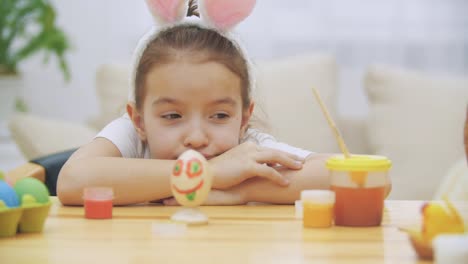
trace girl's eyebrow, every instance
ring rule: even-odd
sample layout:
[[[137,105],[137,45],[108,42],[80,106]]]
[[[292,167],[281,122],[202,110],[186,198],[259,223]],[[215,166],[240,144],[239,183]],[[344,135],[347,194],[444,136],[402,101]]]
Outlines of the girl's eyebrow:
[[[168,104],[180,104],[180,101],[174,98],[166,97],[161,97],[153,101],[152,105],[153,107],[157,105]]]
[[[161,97],[153,101],[152,105],[153,107],[158,105],[167,104],[181,104],[181,101],[174,98],[168,97]],[[216,99],[209,103],[211,105],[216,105],[225,104],[233,106],[235,106],[238,104],[237,103],[233,98],[229,97],[225,97],[225,98]]]
[[[210,104],[215,105],[223,104],[227,104],[232,106],[236,106],[237,104],[237,103],[233,98],[229,97],[224,97],[226,98],[217,99],[211,102]]]

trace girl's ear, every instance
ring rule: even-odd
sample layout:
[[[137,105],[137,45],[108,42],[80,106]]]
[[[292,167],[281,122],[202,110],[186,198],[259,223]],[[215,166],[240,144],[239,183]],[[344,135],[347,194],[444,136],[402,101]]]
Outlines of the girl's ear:
[[[240,138],[243,138],[246,131],[248,129],[249,123],[250,120],[254,109],[254,104],[252,101],[248,109],[249,110],[243,111],[241,125],[240,134]]]
[[[126,106],[127,113],[129,116],[140,139],[142,141],[146,141],[147,137],[142,115],[137,109],[135,103],[131,102],[128,102]]]
[[[242,21],[251,14],[256,3],[256,0],[198,0],[198,7],[200,14],[201,18],[214,27],[222,31],[226,31],[232,28]]]
[[[188,0],[146,0],[147,5],[150,11],[153,16],[159,23],[164,24],[169,24],[177,22],[182,20],[186,16],[188,9]]]

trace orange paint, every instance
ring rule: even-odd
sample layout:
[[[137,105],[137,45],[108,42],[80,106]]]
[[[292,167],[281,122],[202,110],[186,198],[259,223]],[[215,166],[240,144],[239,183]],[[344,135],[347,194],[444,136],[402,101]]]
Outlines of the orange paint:
[[[333,203],[317,203],[309,201],[303,201],[303,227],[331,227],[333,220]]]
[[[335,225],[348,226],[378,226],[381,224],[383,212],[385,193],[386,186],[370,188],[349,188],[332,186],[331,189],[335,192],[336,198],[334,214],[335,212]]]
[[[112,200],[97,200],[85,199],[84,202],[85,213],[85,217],[91,219],[107,219],[112,218]]]
[[[352,182],[356,183],[359,188],[360,186],[360,188],[364,186],[367,180],[368,171],[350,171],[350,177]]]

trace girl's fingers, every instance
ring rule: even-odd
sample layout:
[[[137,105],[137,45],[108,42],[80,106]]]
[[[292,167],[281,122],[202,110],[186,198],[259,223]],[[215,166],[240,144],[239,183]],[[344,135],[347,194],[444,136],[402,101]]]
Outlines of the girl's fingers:
[[[261,151],[256,154],[256,161],[263,164],[264,163],[272,165],[273,164],[277,164],[281,165],[290,169],[301,169],[303,164],[303,159],[291,154],[276,150],[268,149],[264,149],[266,150]]]
[[[255,171],[255,175],[264,178],[268,179],[279,185],[285,186],[289,184],[289,180],[286,179],[283,175],[273,168],[268,166],[265,162],[264,164],[257,164],[254,169]]]
[[[258,146],[257,148],[257,152],[275,152],[286,156],[290,158],[304,163],[305,159],[296,155],[283,151],[276,149],[265,147]]]

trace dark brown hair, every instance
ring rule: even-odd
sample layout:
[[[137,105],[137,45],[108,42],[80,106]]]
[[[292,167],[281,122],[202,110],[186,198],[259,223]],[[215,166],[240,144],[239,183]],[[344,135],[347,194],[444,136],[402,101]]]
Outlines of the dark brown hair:
[[[187,17],[194,16],[200,17],[199,16],[198,9],[198,5],[196,0],[190,0],[189,3],[189,7],[187,13]]]
[[[214,61],[222,64],[239,77],[241,81],[241,94],[243,109],[247,109],[250,104],[250,79],[247,62],[239,48],[235,43],[218,32],[214,30],[201,27],[195,24],[181,24],[166,29],[160,32],[148,45],[144,51],[138,64],[135,79],[135,95],[136,107],[141,110],[142,105],[146,90],[144,86],[147,75],[153,67],[164,64],[168,64],[182,57],[190,56],[201,61]],[[194,10],[189,10],[189,15],[193,14]]]

